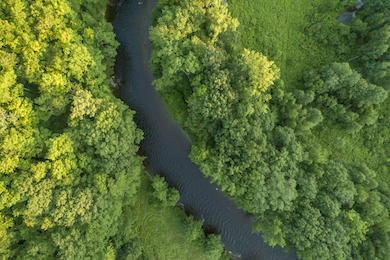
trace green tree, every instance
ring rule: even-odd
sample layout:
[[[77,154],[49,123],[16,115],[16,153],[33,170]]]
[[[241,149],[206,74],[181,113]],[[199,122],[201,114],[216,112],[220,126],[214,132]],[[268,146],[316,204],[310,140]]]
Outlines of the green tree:
[[[388,93],[381,87],[372,84],[363,79],[361,75],[350,67],[348,63],[334,63],[321,69],[321,74],[311,73],[306,73],[304,77],[306,88],[316,93],[316,101],[317,107],[321,109],[331,120],[334,118],[339,122],[343,124],[348,133],[353,134],[359,132],[364,125],[370,125],[374,124],[377,117],[374,106],[382,103],[387,97]]]

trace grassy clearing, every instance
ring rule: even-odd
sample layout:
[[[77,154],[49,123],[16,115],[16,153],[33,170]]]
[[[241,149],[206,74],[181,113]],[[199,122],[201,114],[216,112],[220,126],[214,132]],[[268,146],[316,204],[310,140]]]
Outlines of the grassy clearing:
[[[319,23],[326,23],[332,26],[337,25],[336,17],[345,10],[343,6],[337,7],[338,0],[333,0],[325,2],[321,1],[305,0],[300,1],[292,0],[263,0],[253,1],[231,0],[229,3],[229,10],[234,18],[238,18],[240,25],[238,29],[242,36],[242,40],[245,47],[262,53],[271,60],[275,61],[276,65],[281,69],[282,77],[287,86],[296,85],[302,75],[302,71],[317,67],[335,60],[335,51],[330,48],[326,48],[311,37],[308,37],[305,31],[310,27]]]
[[[142,179],[140,190],[138,193],[137,201],[132,213],[135,217],[135,228],[138,238],[140,238],[146,259],[187,259],[189,255],[193,259],[206,259],[203,253],[202,245],[199,245],[194,242],[190,242],[186,240],[188,234],[186,230],[185,219],[186,217],[183,211],[176,207],[175,208],[167,207],[158,207],[152,204],[150,200],[150,194],[152,189],[150,185],[151,183],[149,177],[145,174]]]

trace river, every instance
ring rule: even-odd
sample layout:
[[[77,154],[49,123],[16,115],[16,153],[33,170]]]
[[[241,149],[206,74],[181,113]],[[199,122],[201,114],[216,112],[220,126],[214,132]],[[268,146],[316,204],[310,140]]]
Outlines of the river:
[[[221,235],[221,239],[226,249],[242,259],[283,260],[293,260],[298,259],[295,253],[285,253],[280,246],[271,247],[263,241],[261,235],[252,233],[252,226],[255,220],[254,216],[238,208],[234,201],[227,197],[210,178],[205,178],[197,166],[188,157],[191,147],[191,140],[174,120],[152,84],[154,78],[148,63],[151,53],[151,44],[149,40],[149,28],[152,22],[151,17],[151,12],[158,0],[145,0],[144,4],[139,5],[137,0],[125,0],[118,8],[113,24],[117,39],[120,43],[115,68],[117,80],[120,85],[119,93],[120,97],[131,109],[136,111],[135,122],[144,132],[144,139],[141,144],[140,153],[146,157],[145,163],[152,174],[157,174],[164,176],[169,185],[176,188],[180,194],[180,202],[184,205],[185,209],[197,219],[203,219],[205,228]]]

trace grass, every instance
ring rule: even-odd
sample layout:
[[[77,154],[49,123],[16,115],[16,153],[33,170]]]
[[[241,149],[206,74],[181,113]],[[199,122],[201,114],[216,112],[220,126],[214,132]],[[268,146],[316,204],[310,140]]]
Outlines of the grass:
[[[238,18],[240,24],[239,28],[244,46],[262,53],[275,63],[281,70],[281,76],[288,91],[300,87],[303,70],[317,69],[326,64],[333,62],[344,62],[354,56],[352,48],[340,54],[339,48],[342,43],[338,35],[335,31],[343,26],[334,19],[346,10],[348,6],[353,6],[354,1],[347,1],[332,0],[328,1],[310,0],[259,0],[255,1],[229,0],[229,10],[234,18]],[[390,123],[389,119],[390,103],[389,98],[378,109],[380,120],[376,125],[363,128],[359,133],[352,135],[348,134],[330,121],[325,121],[314,129],[312,138],[323,147],[325,156],[335,159],[342,159],[349,162],[364,163],[377,172],[379,178],[390,186],[390,177],[389,173],[390,159],[386,154],[390,154]],[[335,147],[335,138],[342,138],[345,142],[344,147]],[[333,34],[333,38],[328,36]]]
[[[176,207],[157,207],[150,202],[151,185],[150,179],[145,173],[142,178],[140,190],[139,190],[136,204],[132,213],[135,218],[135,229],[138,237],[141,241],[146,259],[170,259],[174,260],[179,259],[187,259],[190,255],[192,259],[206,259],[203,253],[203,246],[193,242],[188,242],[186,239],[187,236],[185,220],[186,216],[182,210]]]
[[[307,36],[306,30],[312,26],[321,23],[327,23],[334,26],[338,23],[335,18],[346,9],[343,7],[336,8],[337,1],[331,0],[325,4],[323,1],[304,0],[300,1],[292,0],[260,0],[254,1],[232,0],[229,3],[229,10],[233,17],[238,18],[240,25],[238,29],[242,36],[242,40],[245,47],[262,53],[271,60],[275,61],[276,65],[281,69],[282,77],[287,86],[297,85],[302,75],[302,71],[318,67],[335,59],[335,51],[320,44],[313,38]]]

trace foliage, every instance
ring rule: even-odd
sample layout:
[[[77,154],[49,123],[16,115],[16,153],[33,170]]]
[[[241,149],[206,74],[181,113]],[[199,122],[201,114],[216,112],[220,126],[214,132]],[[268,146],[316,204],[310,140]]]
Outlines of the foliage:
[[[127,259],[183,259],[190,255],[195,259],[208,259],[212,260],[223,259],[223,245],[220,240],[220,237],[215,235],[211,241],[207,238],[202,229],[203,222],[194,220],[192,216],[188,217],[185,215],[184,211],[174,205],[176,201],[170,205],[166,203],[171,195],[169,194],[178,194],[176,189],[169,188],[163,178],[157,175],[151,180],[147,175],[143,175],[139,192],[135,195],[136,199],[135,206],[130,208],[127,213],[133,216],[134,220],[131,224],[131,228],[134,232],[138,246],[136,247],[128,247],[124,255],[128,254]],[[131,257],[136,248],[142,250],[137,257]],[[157,193],[164,196],[158,196],[166,202],[162,203],[161,199],[156,199]]]
[[[256,131],[256,126],[268,123],[261,120],[269,120],[264,114],[267,110],[266,102],[269,98],[269,94],[265,93],[267,89],[278,76],[278,69],[261,54],[241,48],[227,54],[225,49],[235,45],[228,42],[229,38],[234,37],[234,31],[237,25],[235,21],[230,18],[225,7],[216,1],[209,7],[200,1],[182,1],[178,3],[164,6],[156,19],[157,23],[151,30],[151,38],[153,45],[153,50],[151,62],[153,70],[157,76],[156,85],[177,120],[183,122],[183,126],[190,135],[194,144],[191,153],[191,158],[200,165],[203,172],[207,175],[212,175],[231,195],[236,194],[240,195],[247,191],[247,186],[254,184],[252,177],[237,174],[244,171],[255,172],[262,163],[256,155],[265,149],[264,142],[265,135],[260,131]],[[223,20],[224,27],[215,30],[219,32],[218,36],[207,34],[203,28],[221,26]],[[221,23],[213,24],[208,22],[213,17],[218,15]],[[180,30],[173,30],[178,36],[171,35],[169,28],[184,27]],[[254,174],[253,178],[261,185],[262,177]],[[174,60],[177,67],[165,62]],[[239,182],[243,182],[242,188],[234,185]],[[193,16],[198,17],[195,21],[191,20]],[[172,47],[178,50],[171,52]],[[178,19],[184,15],[183,21]],[[188,19],[186,24],[181,23]],[[196,12],[190,15],[188,12]],[[244,156],[246,160],[239,158]]]
[[[168,185],[164,180],[164,178],[157,175],[153,177],[153,180],[151,187],[152,186],[154,190],[151,195],[155,198],[156,204],[161,206],[168,207],[166,206],[174,207],[178,201],[180,197],[178,191],[173,188],[169,188],[168,190]]]
[[[357,18],[351,24],[351,35],[353,35],[356,50],[355,54],[359,57],[352,62],[352,63],[364,77],[374,84],[382,87],[387,90],[389,90],[390,82],[390,75],[389,71],[390,67],[390,52],[389,48],[390,40],[390,4],[386,1],[372,0],[364,1],[364,8]]]
[[[103,13],[106,3],[99,0],[84,1],[50,0],[45,1],[7,0],[0,3],[0,184],[0,254],[5,259],[144,259],[147,246],[143,243],[149,234],[138,234],[135,227],[140,228],[147,224],[139,221],[134,211],[143,211],[150,206],[149,200],[137,208],[136,203],[142,197],[140,188],[143,158],[137,156],[138,146],[143,137],[141,130],[137,129],[133,119],[134,112],[113,96],[108,79],[113,74],[113,63],[118,45],[114,38],[111,25],[104,20]],[[159,192],[170,195],[162,199],[167,202],[157,212],[165,217],[175,212],[175,220],[184,221],[183,212],[173,207],[180,196],[176,190],[166,191],[166,183],[161,180]],[[207,241],[204,236],[197,240],[201,245],[187,244],[201,259],[211,252],[202,245]],[[185,231],[170,229],[180,242],[185,240]],[[221,255],[222,245],[219,241],[213,240],[219,251],[212,251],[216,260]],[[162,225],[159,221],[156,230],[160,231]],[[179,253],[177,257],[164,259],[182,259]],[[156,250],[158,254],[163,254],[164,249]],[[176,245],[172,240],[169,249]],[[202,234],[201,228],[197,226],[198,233]]]
[[[323,121],[323,116],[321,110],[314,108],[310,107],[310,105],[314,99],[314,92],[309,90],[305,92],[301,90],[296,90],[292,93],[293,92],[284,92],[283,87],[284,84],[282,80],[280,80],[273,89],[271,104],[271,109],[277,117],[276,121],[281,125],[294,129],[297,135],[306,135],[311,133],[310,130]]]
[[[291,35],[303,41],[300,47],[316,51],[326,49],[324,57],[318,52],[307,56],[316,58],[303,66],[323,65],[319,73],[312,72],[305,74],[304,87],[289,84],[298,82],[297,78],[302,77],[302,56],[298,65],[286,62],[286,56],[291,54],[282,55],[265,40],[255,46],[275,58],[281,66],[283,80],[279,79],[279,69],[261,54],[244,48],[240,41],[240,35],[236,30],[236,24],[225,11],[221,12],[221,18],[227,26],[217,37],[206,34],[211,23],[206,23],[209,14],[220,9],[222,5],[209,6],[207,1],[161,1],[154,17],[154,25],[151,31],[153,50],[151,65],[157,77],[156,82],[157,87],[175,118],[182,125],[193,141],[190,157],[200,168],[204,174],[213,178],[228,195],[234,197],[240,207],[256,215],[257,221],[254,226],[254,231],[261,231],[265,240],[271,245],[278,244],[296,251],[301,259],[386,259],[389,247],[389,189],[384,183],[379,187],[375,172],[363,164],[328,157],[330,151],[322,149],[315,134],[324,129],[328,131],[338,122],[344,124],[349,133],[358,133],[363,125],[374,126],[379,114],[377,109],[387,97],[387,91],[362,76],[346,63],[334,63],[336,54],[341,57],[352,53],[344,37],[351,37],[349,27],[338,24],[328,16],[304,13],[311,19],[310,37],[304,39],[298,38],[303,28],[295,28]],[[333,134],[331,143],[337,150],[348,146],[346,135],[337,136]],[[313,3],[304,10],[316,11],[328,8],[320,4]],[[247,16],[246,25],[255,26],[259,15]],[[286,75],[290,67],[296,67],[296,79]],[[256,38],[247,26],[243,39]],[[340,1],[332,1],[329,8],[336,7]],[[265,32],[257,31],[260,37],[267,38]],[[344,8],[352,2],[343,1]],[[322,138],[321,143],[330,139]],[[196,22],[190,17],[197,17]],[[298,45],[295,41],[295,51]]]
[[[229,3],[229,12],[240,21],[240,25],[237,30],[240,32],[243,45],[246,48],[260,52],[275,63],[281,70],[281,78],[286,82],[286,87],[290,92],[299,82],[299,80],[302,76],[302,71],[313,69],[333,61],[336,56],[337,61],[346,60],[348,49],[346,49],[347,44],[345,40],[339,37],[341,30],[347,26],[342,25],[334,18],[342,13],[348,8],[354,5],[353,1],[343,1],[337,0],[323,1],[313,0],[291,1],[261,0],[250,2],[239,0],[232,0],[227,3]]]
[[[356,133],[365,125],[370,125],[374,124],[377,118],[377,113],[373,108],[381,103],[388,97],[388,92],[382,88],[368,82],[361,77],[361,75],[351,68],[348,63],[334,63],[321,69],[320,73],[310,72],[306,72],[304,75],[305,88],[310,91],[314,92],[316,97],[314,102],[330,119],[334,118],[336,123],[340,123],[351,133]]]
[[[36,1],[32,3],[25,1],[4,1],[0,5],[1,41],[1,76],[2,88],[1,111],[2,117],[0,137],[1,141],[1,217],[5,241],[2,245],[2,255],[12,259],[60,258],[99,259],[115,254],[110,239],[120,236],[118,231],[123,227],[122,208],[132,203],[132,197],[138,187],[141,160],[135,156],[142,135],[132,121],[132,114],[121,102],[111,97],[106,79],[109,74],[117,45],[111,27],[100,16],[94,19],[95,13],[83,12],[83,17],[73,10],[81,9],[80,4],[63,1]],[[97,42],[104,40],[106,46],[96,47]],[[92,25],[95,30],[87,27]]]

